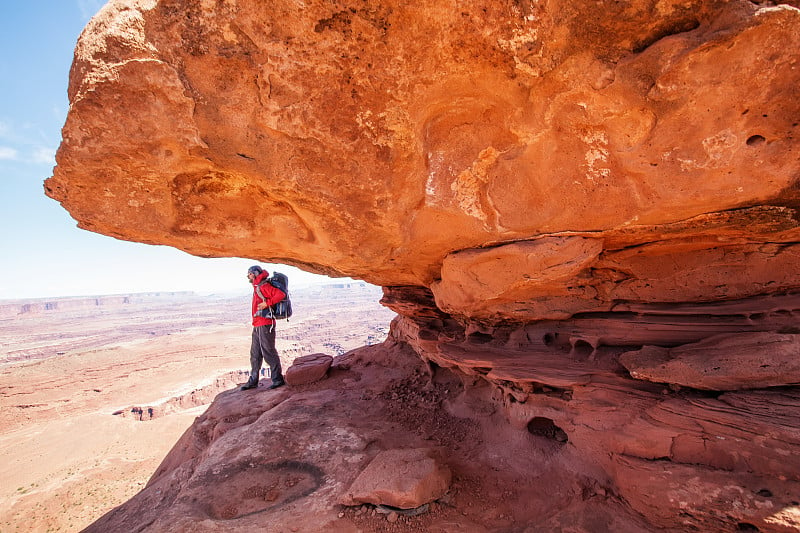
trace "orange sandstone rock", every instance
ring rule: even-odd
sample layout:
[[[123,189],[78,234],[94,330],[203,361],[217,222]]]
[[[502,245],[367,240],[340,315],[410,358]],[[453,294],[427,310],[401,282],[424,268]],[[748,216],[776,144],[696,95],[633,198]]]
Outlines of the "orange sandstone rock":
[[[200,256],[241,256],[294,264],[316,272],[360,278],[383,286],[412,285],[433,287],[439,302],[452,314],[484,320],[527,321],[607,308],[612,302],[708,301],[800,288],[797,271],[782,247],[798,240],[798,150],[800,13],[795,2],[772,7],[756,2],[641,0],[619,4],[562,1],[529,4],[470,1],[449,9],[434,1],[333,4],[322,2],[192,2],[143,0],[110,2],[90,23],[77,45],[69,91],[71,105],[48,194],[62,203],[84,228],[125,239],[171,245]],[[580,250],[561,249],[564,272],[539,274],[543,264],[508,259],[492,289],[465,280],[484,276],[462,260],[476,254],[502,253],[562,241],[592,243],[596,265]],[[760,209],[762,225],[748,225],[749,209]],[[668,286],[690,277],[694,285],[678,292]],[[726,220],[718,232],[709,232],[707,220]]]
[[[800,383],[800,341],[797,334],[780,334],[760,332],[709,337],[697,343],[687,344],[671,349],[653,346],[647,346],[638,351],[625,353],[620,356],[620,361],[629,371],[634,378],[701,389],[718,391],[731,390],[754,389]]]
[[[112,0],[89,24],[79,40],[70,77],[70,109],[47,194],[62,203],[83,228],[124,239],[170,245],[200,256],[236,256],[292,264],[318,273],[356,277],[384,287],[384,304],[399,313],[386,345],[352,353],[330,379],[308,385],[308,390],[253,395],[250,405],[235,394],[222,394],[179,443],[142,493],[89,528],[95,531],[150,528],[154,531],[251,530],[273,517],[309,530],[370,531],[359,517],[331,510],[363,466],[381,450],[444,445],[459,479],[453,512],[421,519],[421,528],[502,531],[516,527],[576,531],[796,531],[799,460],[795,331],[800,307],[800,139],[800,3],[726,0],[539,1],[402,2]],[[514,487],[490,496],[491,516],[480,514],[483,500],[470,496],[488,487]],[[409,364],[407,346],[420,357]]]

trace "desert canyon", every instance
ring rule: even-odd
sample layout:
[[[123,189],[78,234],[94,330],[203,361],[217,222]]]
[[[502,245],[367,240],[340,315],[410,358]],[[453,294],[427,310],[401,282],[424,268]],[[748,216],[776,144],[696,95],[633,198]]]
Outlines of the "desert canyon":
[[[0,532],[77,532],[142,489],[169,450],[219,392],[234,390],[247,379],[251,328],[248,316],[250,293],[238,295],[203,295],[188,293],[166,293],[5,301],[0,304],[0,452],[4,459],[0,468]],[[284,368],[289,368],[295,359],[321,353],[340,356],[351,349],[384,341],[393,312],[379,305],[381,289],[362,283],[336,283],[293,290],[296,317],[280,323],[277,344]],[[356,325],[345,332],[338,325],[339,312],[347,312]],[[43,322],[49,325],[44,333],[40,327]]]
[[[334,357],[321,379],[277,390],[223,391],[173,446],[142,490],[89,526],[87,531],[360,531],[503,532],[798,531],[800,527],[800,244],[800,2],[755,0],[485,0],[400,2],[396,0],[111,0],[89,23],[77,43],[69,84],[70,107],[53,175],[44,187],[85,229],[126,240],[169,245],[202,257],[247,257],[382,286],[384,306],[396,313],[386,341]]]

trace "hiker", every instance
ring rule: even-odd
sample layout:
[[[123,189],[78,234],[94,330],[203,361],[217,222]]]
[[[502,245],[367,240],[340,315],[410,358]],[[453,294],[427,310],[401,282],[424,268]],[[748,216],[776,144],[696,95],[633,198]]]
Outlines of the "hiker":
[[[248,268],[247,277],[254,289],[252,301],[252,319],[253,329],[250,355],[251,371],[247,383],[242,386],[241,390],[257,388],[263,359],[269,365],[272,384],[267,388],[274,389],[285,384],[281,369],[280,359],[275,345],[276,335],[274,318],[270,317],[267,310],[271,306],[281,301],[285,297],[285,293],[267,281],[270,274],[258,265]]]

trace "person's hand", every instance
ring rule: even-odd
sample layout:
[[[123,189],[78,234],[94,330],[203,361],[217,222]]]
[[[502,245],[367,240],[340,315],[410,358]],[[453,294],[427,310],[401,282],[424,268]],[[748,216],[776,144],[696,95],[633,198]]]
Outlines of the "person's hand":
[[[259,310],[263,310],[267,308],[268,307],[265,302],[261,302],[257,304],[257,309]]]

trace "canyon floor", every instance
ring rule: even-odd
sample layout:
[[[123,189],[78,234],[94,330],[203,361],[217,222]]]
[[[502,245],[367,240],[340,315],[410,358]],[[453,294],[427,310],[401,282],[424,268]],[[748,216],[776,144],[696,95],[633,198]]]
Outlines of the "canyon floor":
[[[136,298],[98,298],[87,306],[80,298],[64,302],[4,302],[0,322],[0,455],[0,532],[79,531],[141,490],[173,445],[220,391],[232,390],[246,379],[251,328],[248,319],[249,295],[205,297],[167,294]],[[293,292],[294,317],[279,324],[278,346],[285,369],[297,356],[320,352],[338,356],[354,348],[383,341],[394,313],[378,304],[381,294],[378,288],[358,283],[300,289]]]

